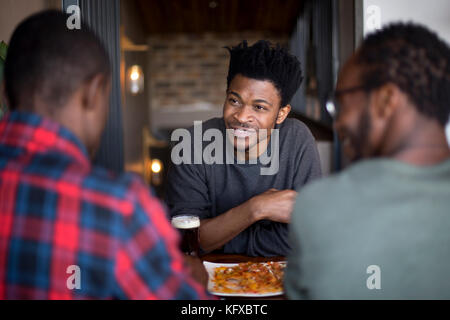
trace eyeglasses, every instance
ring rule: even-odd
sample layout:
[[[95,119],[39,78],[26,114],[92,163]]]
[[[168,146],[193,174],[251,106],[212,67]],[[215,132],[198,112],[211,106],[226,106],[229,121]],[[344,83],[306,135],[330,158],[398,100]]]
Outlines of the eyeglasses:
[[[364,85],[359,85],[361,86],[357,86],[349,88],[338,90],[335,91],[333,96],[328,99],[326,103],[326,109],[332,118],[335,119],[337,115],[338,111],[338,107],[339,105],[337,101],[338,98],[341,97],[346,94],[368,89],[368,87]]]

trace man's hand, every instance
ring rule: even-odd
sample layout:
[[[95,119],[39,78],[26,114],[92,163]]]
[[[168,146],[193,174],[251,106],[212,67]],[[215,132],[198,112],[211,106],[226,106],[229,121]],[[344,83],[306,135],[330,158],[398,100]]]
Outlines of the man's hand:
[[[187,271],[190,276],[206,288],[207,287],[208,279],[208,275],[204,266],[202,262],[199,258],[186,255],[184,255],[184,261],[187,268]]]
[[[210,219],[205,219],[201,221],[200,232],[200,245],[204,251],[210,252],[221,247],[257,221],[266,219],[277,222],[285,223],[289,223],[291,219],[291,214],[297,193],[292,190],[281,190],[271,189],[259,195],[258,195],[218,216]]]
[[[259,195],[252,198],[248,201],[248,205],[258,221],[265,219],[277,222],[285,223],[289,223],[291,219],[291,215],[297,194],[297,192],[293,190],[283,190],[269,189],[269,190]]]

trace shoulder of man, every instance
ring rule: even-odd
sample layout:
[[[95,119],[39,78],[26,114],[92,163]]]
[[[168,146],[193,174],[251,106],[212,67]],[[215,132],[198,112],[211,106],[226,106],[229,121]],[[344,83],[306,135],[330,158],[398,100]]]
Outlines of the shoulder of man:
[[[163,210],[162,206],[152,193],[150,187],[146,185],[142,178],[138,174],[128,172],[117,174],[100,167],[94,167],[89,175],[85,177],[83,187],[91,190],[100,195],[109,197],[117,202],[117,206],[114,211],[118,212],[126,217],[132,215],[137,203],[141,203],[144,201],[150,201],[157,210]]]
[[[305,139],[311,140],[315,140],[309,128],[301,121],[297,119],[291,118],[287,118],[282,124],[278,126],[278,127],[280,131],[280,137],[284,137],[289,136],[295,139],[301,138],[304,142]],[[302,141],[297,141],[300,142]]]
[[[314,162],[319,160],[317,150],[316,141],[309,128],[304,123],[297,119],[291,118],[287,118],[282,124],[277,126],[279,130],[280,151],[283,157],[296,157],[297,164],[300,164],[300,160],[304,154],[307,154],[306,158]]]
[[[369,186],[376,174],[380,174],[380,165],[383,165],[383,160],[364,160],[350,166],[342,171],[320,179],[313,181],[301,189],[298,196],[296,207],[301,207],[303,212],[308,210],[317,212],[317,209],[328,207],[338,207],[338,204],[342,202],[350,205],[353,202],[351,201],[361,199],[357,196],[362,194],[364,186]]]

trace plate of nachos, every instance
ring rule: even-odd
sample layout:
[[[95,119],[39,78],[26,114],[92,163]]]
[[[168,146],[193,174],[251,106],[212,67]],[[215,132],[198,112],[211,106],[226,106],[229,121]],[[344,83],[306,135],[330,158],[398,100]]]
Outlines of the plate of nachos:
[[[286,261],[274,262],[265,262],[225,263],[214,263],[205,261],[204,264],[209,276],[208,285],[208,290],[211,294],[223,296],[258,297],[264,297],[280,295],[284,294],[283,287],[283,278],[286,265]]]

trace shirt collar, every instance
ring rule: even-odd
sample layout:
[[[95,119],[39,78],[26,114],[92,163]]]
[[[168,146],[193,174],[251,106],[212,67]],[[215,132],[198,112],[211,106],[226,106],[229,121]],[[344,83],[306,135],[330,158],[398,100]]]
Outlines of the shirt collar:
[[[43,153],[51,151],[63,153],[70,156],[79,162],[86,166],[90,166],[90,161],[86,148],[76,136],[70,131],[56,122],[48,118],[32,113],[18,111],[14,111],[5,115],[0,124],[0,144],[4,144],[22,148],[26,150],[30,153]]]

